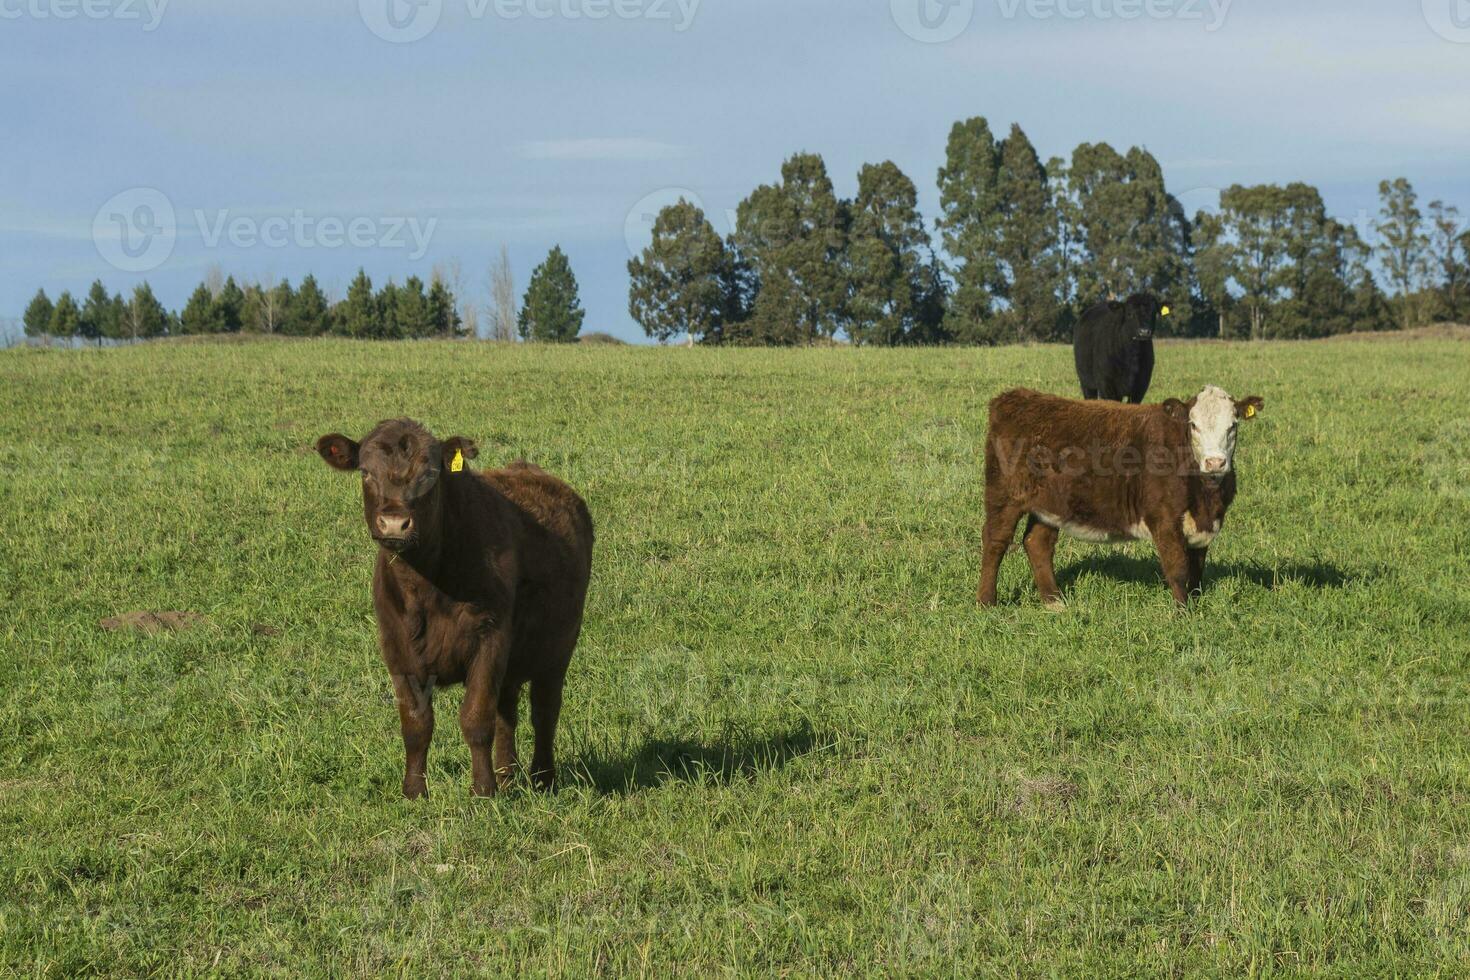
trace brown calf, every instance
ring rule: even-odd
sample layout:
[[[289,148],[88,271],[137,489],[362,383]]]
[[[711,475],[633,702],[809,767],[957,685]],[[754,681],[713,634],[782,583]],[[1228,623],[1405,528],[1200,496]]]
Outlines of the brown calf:
[[[381,653],[393,681],[406,753],[403,794],[410,798],[426,795],[426,759],[434,725],[432,695],[435,684],[463,683],[466,689],[459,724],[472,756],[472,794],[488,796],[509,780],[515,767],[515,733],[521,687],[529,682],[534,745],[531,773],[538,785],[550,788],[555,778],[553,747],[565,675],[579,635],[590,572],[594,530],[585,503],[568,485],[524,461],[498,471],[475,473],[464,464],[478,454],[473,442],[458,436],[441,443],[417,422],[405,419],[382,422],[359,443],[338,434],[323,436],[316,450],[334,469],[362,472],[364,511],[371,535],[380,544],[372,587]]]
[[[1173,398],[1160,405],[1132,406],[1099,401],[1080,402],[1022,389],[1005,392],[991,402],[986,448],[986,511],[979,603],[995,605],[997,573],[1021,517],[1028,516],[1023,541],[1042,600],[1051,606],[1060,602],[1052,561],[1060,531],[1094,543],[1148,538],[1155,543],[1171,593],[1181,605],[1199,590],[1208,547],[1220,530],[1236,491],[1233,457],[1238,420],[1253,418],[1265,404],[1258,396],[1237,401],[1213,385],[1185,403]]]

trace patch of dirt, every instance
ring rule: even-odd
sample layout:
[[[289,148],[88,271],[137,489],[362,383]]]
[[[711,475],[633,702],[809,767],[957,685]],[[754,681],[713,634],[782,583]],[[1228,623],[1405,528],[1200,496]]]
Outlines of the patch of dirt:
[[[1034,810],[1053,810],[1062,808],[1079,794],[1081,788],[1072,781],[1057,776],[1045,776],[1034,779],[1021,779],[1012,807],[1018,812]]]
[[[263,623],[254,623],[251,628],[252,634],[259,637],[275,637],[280,635],[281,631],[279,628]]]
[[[106,631],[134,630],[148,634],[155,634],[161,632],[177,632],[209,624],[209,619],[202,614],[186,611],[166,611],[162,612],[142,611],[134,611],[102,619],[99,624]]]

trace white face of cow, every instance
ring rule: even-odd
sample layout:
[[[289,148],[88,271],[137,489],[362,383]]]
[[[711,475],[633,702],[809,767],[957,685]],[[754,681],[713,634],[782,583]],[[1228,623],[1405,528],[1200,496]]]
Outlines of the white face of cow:
[[[1207,386],[1195,399],[1189,413],[1190,440],[1195,460],[1202,472],[1214,475],[1224,475],[1232,469],[1240,409],[1235,400],[1223,390],[1215,386]]]

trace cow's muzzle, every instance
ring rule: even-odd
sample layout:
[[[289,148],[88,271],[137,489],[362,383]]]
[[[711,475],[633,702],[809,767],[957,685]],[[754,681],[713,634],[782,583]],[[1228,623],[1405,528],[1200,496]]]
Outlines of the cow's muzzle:
[[[373,527],[373,537],[382,546],[396,552],[400,552],[412,546],[417,537],[414,522],[410,515],[380,514],[375,519]]]

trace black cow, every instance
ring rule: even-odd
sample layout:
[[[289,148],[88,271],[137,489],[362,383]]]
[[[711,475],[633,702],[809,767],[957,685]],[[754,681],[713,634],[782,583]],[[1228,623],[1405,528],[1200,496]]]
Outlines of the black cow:
[[[1125,302],[1110,301],[1097,304],[1084,313],[1074,332],[1075,363],[1084,398],[1142,403],[1150,385],[1154,365],[1153,334],[1158,318],[1169,315],[1169,310],[1150,294],[1135,294]]]

